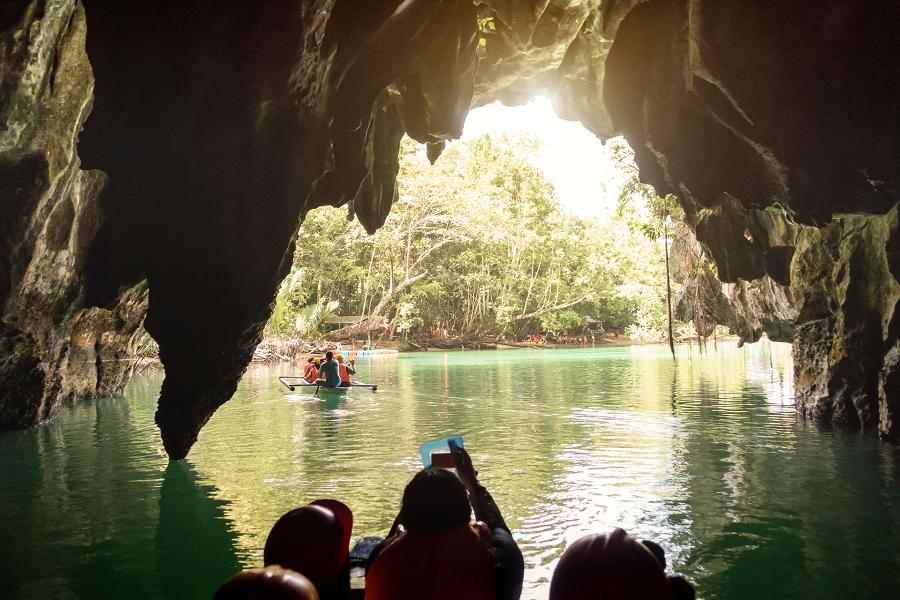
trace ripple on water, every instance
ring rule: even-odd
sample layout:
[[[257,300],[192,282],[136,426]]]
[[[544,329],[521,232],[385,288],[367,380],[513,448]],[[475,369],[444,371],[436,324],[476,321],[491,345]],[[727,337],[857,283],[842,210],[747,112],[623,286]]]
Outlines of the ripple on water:
[[[383,534],[394,520],[404,485],[420,466],[419,443],[459,432],[519,542],[526,560],[525,598],[545,598],[553,568],[567,544],[583,535],[617,526],[662,543],[673,569],[695,579],[702,598],[893,598],[900,570],[900,487],[897,455],[872,437],[823,430],[794,418],[789,356],[784,347],[759,345],[740,349],[723,345],[707,356],[682,351],[674,365],[666,348],[644,347],[567,351],[429,353],[386,361],[360,361],[360,378],[380,384],[378,393],[355,389],[344,399],[283,392],[275,376],[290,373],[292,367],[249,368],[234,399],[214,414],[187,461],[168,464],[152,421],[160,377],[136,377],[125,397],[67,406],[54,424],[26,432],[0,432],[3,473],[0,484],[0,566],[14,598],[101,597],[122,588],[135,598],[208,598],[215,585],[240,566],[258,565],[267,530],[284,511],[323,496],[340,497],[355,511],[354,536]]]

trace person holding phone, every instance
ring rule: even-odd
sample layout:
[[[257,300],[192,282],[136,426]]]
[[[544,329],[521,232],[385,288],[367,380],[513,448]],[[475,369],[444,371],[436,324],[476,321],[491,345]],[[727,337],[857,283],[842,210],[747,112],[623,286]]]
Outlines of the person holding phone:
[[[354,360],[350,360],[349,364],[345,364],[345,360],[343,355],[339,354],[336,357],[339,367],[339,374],[341,382],[341,386],[352,386],[352,381],[351,376],[356,373]]]
[[[404,492],[401,509],[388,536],[370,557],[366,585],[366,600],[398,600],[428,598],[435,600],[465,598],[472,600],[493,599],[516,600],[520,597],[524,572],[524,563],[522,555],[490,493],[480,484],[468,453],[461,447],[452,449],[457,475],[445,467],[434,465],[419,472],[407,486]],[[470,523],[473,508],[477,522]]]
[[[522,554],[512,535],[511,531],[488,490],[479,482],[471,458],[464,448],[459,447],[453,451],[456,462],[457,473],[461,482],[467,489],[476,520],[485,524],[490,528],[488,547],[492,560],[492,575],[497,598],[504,600],[517,600],[521,594],[524,572],[524,562]]]

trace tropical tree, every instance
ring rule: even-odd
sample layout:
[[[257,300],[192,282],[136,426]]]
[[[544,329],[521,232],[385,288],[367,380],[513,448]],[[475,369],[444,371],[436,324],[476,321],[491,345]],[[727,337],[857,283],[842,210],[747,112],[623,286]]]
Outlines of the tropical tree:
[[[340,301],[340,310],[351,324],[327,334],[335,339],[378,334],[390,329],[409,337],[434,335],[438,331],[457,336],[525,336],[533,334],[572,335],[603,329],[631,330],[643,336],[661,335],[665,326],[665,256],[657,232],[665,230],[676,211],[637,181],[627,177],[616,212],[607,220],[586,219],[565,212],[558,203],[555,190],[535,161],[539,143],[532,137],[485,136],[451,145],[433,166],[422,148],[407,138],[401,146],[398,199],[383,227],[371,237],[341,209],[314,209],[300,229],[292,270],[278,294],[270,330],[280,335],[299,335],[296,316],[331,299]],[[659,216],[662,209],[669,210],[664,219]]]

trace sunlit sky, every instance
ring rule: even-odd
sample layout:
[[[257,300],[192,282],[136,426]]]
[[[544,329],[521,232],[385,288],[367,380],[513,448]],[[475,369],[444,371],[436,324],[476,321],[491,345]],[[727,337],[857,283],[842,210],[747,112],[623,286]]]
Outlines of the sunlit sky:
[[[607,149],[597,137],[577,122],[563,120],[556,116],[549,100],[544,97],[537,97],[524,106],[507,107],[498,102],[472,110],[466,121],[462,140],[472,139],[486,133],[532,134],[541,142],[536,164],[554,185],[561,205],[564,209],[584,217],[603,217],[614,207],[622,177]]]

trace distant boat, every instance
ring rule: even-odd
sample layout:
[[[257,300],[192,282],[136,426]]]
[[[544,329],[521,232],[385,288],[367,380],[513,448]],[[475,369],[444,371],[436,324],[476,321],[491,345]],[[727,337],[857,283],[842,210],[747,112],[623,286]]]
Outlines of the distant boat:
[[[361,350],[355,350],[344,348],[342,344],[338,343],[337,346],[336,352],[342,354],[346,354],[353,358],[368,357],[393,357],[399,354],[399,351],[395,349],[387,349],[375,348],[374,345],[368,344],[364,345]]]
[[[395,356],[399,354],[399,351],[395,349],[380,349],[374,348],[368,349],[364,349],[356,351],[349,351],[356,357],[378,357]]]

